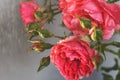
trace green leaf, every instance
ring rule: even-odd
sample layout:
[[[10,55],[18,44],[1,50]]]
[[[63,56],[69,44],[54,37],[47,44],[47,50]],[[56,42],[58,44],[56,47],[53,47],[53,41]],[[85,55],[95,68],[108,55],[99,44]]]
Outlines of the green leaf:
[[[101,39],[102,41],[102,30],[100,29],[96,29],[96,40],[100,41]]]
[[[39,72],[40,71],[46,67],[50,64],[50,57],[49,56],[47,57],[43,57],[40,62],[40,65],[37,71]]]
[[[102,73],[104,80],[113,80],[112,76],[104,73]]]
[[[120,53],[119,52],[115,52],[114,50],[107,48],[105,48],[105,52],[106,51],[118,56],[120,59]]]
[[[40,23],[38,22],[34,22],[36,23],[32,23],[28,25],[28,31],[31,32],[36,32],[40,35],[38,36],[41,36],[41,38],[45,38],[52,37],[54,35],[46,29],[40,29],[39,25],[40,27]]]
[[[27,27],[28,27],[28,31],[34,31],[40,29],[39,25],[40,27],[40,22],[32,22],[34,23],[30,23]]]
[[[83,18],[79,18],[81,26],[83,27],[81,28],[86,28],[91,29],[92,25],[91,26],[91,21],[89,19]]]
[[[40,27],[40,22],[34,22],[36,23],[31,23],[26,27],[28,27],[28,31],[31,32],[37,32],[39,35],[40,36],[43,38],[53,37],[52,36],[54,35],[52,33],[45,29],[40,29],[39,25]]]
[[[113,45],[120,48],[120,42],[114,42]]]
[[[120,1],[120,0],[107,0],[107,3],[114,3],[118,1]]]
[[[120,68],[117,75],[116,74],[116,79],[114,80],[120,80]]]
[[[43,38],[53,37],[52,36],[54,35],[52,33],[45,29],[40,29],[42,30],[38,30],[38,34]]]

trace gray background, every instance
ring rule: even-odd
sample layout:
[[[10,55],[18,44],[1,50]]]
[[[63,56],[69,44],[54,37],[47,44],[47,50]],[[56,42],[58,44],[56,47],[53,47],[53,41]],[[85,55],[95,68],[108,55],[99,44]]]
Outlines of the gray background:
[[[31,45],[27,42],[28,36],[25,32],[24,27],[21,20],[19,12],[19,3],[23,0],[0,0],[0,80],[64,80],[64,79],[59,73],[55,67],[51,64],[50,65],[50,66],[38,73],[37,74],[37,69],[39,65],[39,62],[42,56],[44,56],[48,55],[50,51],[48,50],[41,54],[37,54],[37,53],[33,51],[29,51],[28,48]],[[56,19],[54,24],[50,24],[49,26],[46,26],[46,28],[50,28],[50,32],[51,31],[59,35],[63,35],[63,32],[67,30],[65,29],[60,27],[60,23],[59,20],[61,17],[61,15],[56,16],[57,19]],[[95,72],[91,78],[90,78],[86,80],[102,80],[100,73]],[[114,62],[111,60],[111,63],[106,62],[103,64],[108,66],[113,64]],[[56,42],[59,40],[57,39],[50,39],[49,41],[52,43]],[[108,60],[111,59],[111,55],[110,57],[108,54]],[[115,72],[110,73],[113,74],[117,72]],[[40,2],[42,3],[43,2],[39,0],[39,2]],[[115,36],[114,39],[117,39]]]

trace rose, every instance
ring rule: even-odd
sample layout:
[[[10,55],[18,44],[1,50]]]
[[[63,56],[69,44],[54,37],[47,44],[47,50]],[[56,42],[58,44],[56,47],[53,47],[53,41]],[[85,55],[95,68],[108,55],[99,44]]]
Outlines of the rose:
[[[106,0],[60,0],[58,1],[62,4],[59,4],[59,6],[62,11],[63,17],[63,21],[69,30],[70,29],[74,34],[79,35],[77,34],[81,35],[84,33],[81,33],[84,29],[81,29],[81,26],[79,22],[79,17],[81,18],[85,18],[89,19],[92,23],[92,26],[95,26],[102,30],[103,34],[103,39],[106,40],[110,39],[115,31],[116,30],[120,29],[120,5],[116,4],[109,4],[104,1]],[[88,30],[87,32],[85,28],[84,35],[86,33],[88,33]],[[75,20],[75,24],[74,22]],[[64,5],[65,4],[67,5]],[[62,7],[63,6],[65,7]]]
[[[78,29],[76,32],[76,28],[75,29],[73,28],[74,26],[71,26],[72,22],[73,22],[73,18],[79,19],[78,18],[78,16],[81,17],[87,18],[96,23],[99,28],[102,29],[103,33],[103,39],[110,39],[113,34],[115,30],[120,28],[120,16],[115,16],[120,14],[120,6],[116,4],[108,4],[104,1],[106,0],[66,0],[63,2],[66,2],[66,5],[63,10],[63,20],[65,24],[73,33],[79,35],[77,34],[81,34],[81,30],[80,32],[81,29]],[[76,25],[75,27],[80,28],[81,28],[81,25],[77,23],[77,27]],[[70,15],[72,17],[70,21],[70,19],[71,18],[67,19],[68,15]],[[77,22],[80,20],[76,20]],[[63,4],[59,5],[62,6],[62,5]],[[86,31],[85,31],[86,33],[88,32]],[[117,7],[117,11],[116,9]],[[75,25],[75,23],[73,24]],[[83,29],[82,30],[83,32]]]
[[[36,20],[34,14],[39,8],[39,5],[35,2],[32,0],[33,1],[21,2],[20,6],[20,10],[21,16],[25,25],[29,24],[29,23],[37,21]]]
[[[59,42],[52,48],[50,56],[52,62],[53,62],[60,72],[66,79],[67,80],[78,80],[80,78],[89,76],[93,71],[95,68],[93,61],[96,54],[94,49],[91,49],[89,43],[86,42],[82,40],[79,40],[79,38],[74,36],[70,36],[72,37],[66,38],[66,39]]]

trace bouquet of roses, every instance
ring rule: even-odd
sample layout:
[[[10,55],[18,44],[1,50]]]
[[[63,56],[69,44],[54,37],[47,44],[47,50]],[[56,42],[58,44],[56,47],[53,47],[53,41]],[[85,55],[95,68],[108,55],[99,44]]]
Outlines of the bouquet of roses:
[[[101,67],[101,64],[105,61],[106,57],[106,53],[104,52],[108,52],[111,53],[120,57],[120,51],[115,51],[110,49],[109,46],[113,46],[118,48],[119,50],[120,46],[120,42],[118,41],[109,41],[112,37],[115,34],[119,34],[120,32],[120,5],[115,3],[119,0],[107,0],[109,1],[103,0],[59,0],[55,3],[54,3],[50,0],[45,0],[43,6],[39,6],[38,3],[33,0],[28,0],[24,2],[21,2],[20,7],[20,13],[24,23],[26,31],[29,35],[30,36],[29,40],[32,44],[31,49],[36,51],[38,52],[42,52],[46,50],[47,49],[51,49],[50,56],[44,57],[41,59],[40,64],[38,71],[39,71],[46,67],[50,64],[50,60],[56,66],[62,75],[67,80],[78,80],[91,75],[95,69],[98,70],[103,70],[103,76],[104,80],[114,80],[112,76],[107,73],[108,72],[112,70],[118,70],[115,80],[119,80],[120,78],[120,68],[118,64],[118,59],[115,59],[115,65],[111,67],[107,68],[105,67]],[[66,34],[63,36],[59,36],[51,32],[47,29],[45,29],[45,25],[54,22],[55,15],[62,13],[62,23],[70,32],[70,34]],[[60,38],[60,41],[55,44],[48,43],[44,41],[44,38],[48,39],[51,37]],[[104,41],[108,41],[107,43]]]

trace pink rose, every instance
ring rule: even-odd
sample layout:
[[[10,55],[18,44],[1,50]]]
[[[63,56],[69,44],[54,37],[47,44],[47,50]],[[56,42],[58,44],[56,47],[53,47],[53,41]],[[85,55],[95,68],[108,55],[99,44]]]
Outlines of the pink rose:
[[[25,25],[29,24],[29,23],[37,21],[36,20],[34,14],[39,8],[39,5],[35,2],[32,0],[33,1],[22,2],[20,5],[20,10],[21,16]]]
[[[60,4],[59,3],[59,7],[62,11],[63,17],[63,21],[67,27],[69,29],[75,34],[77,34],[75,35],[82,34],[80,35],[84,34],[80,32],[88,33],[88,31],[83,31],[83,29],[81,29],[81,26],[79,22],[79,17],[83,18],[87,18],[92,21],[93,24],[94,22],[96,26],[100,28],[103,32],[103,39],[106,40],[111,38],[115,31],[116,30],[120,29],[120,5],[116,4],[109,4],[105,2],[107,1],[103,0],[59,0]],[[77,21],[74,23],[73,25],[73,21]],[[77,29],[79,30],[76,31],[76,29]],[[65,3],[66,5],[63,4]],[[65,7],[62,7],[63,6]],[[73,18],[70,18],[71,17]],[[75,26],[75,29],[74,28]]]
[[[67,39],[61,41],[54,46],[51,51],[50,57],[52,62],[53,62],[60,72],[66,79],[67,80],[78,80],[80,78],[89,76],[93,71],[95,68],[94,64],[93,63],[93,59],[95,56],[96,55],[95,50],[91,49],[89,43],[86,42],[79,39],[79,37],[72,36],[68,38],[65,38]]]

